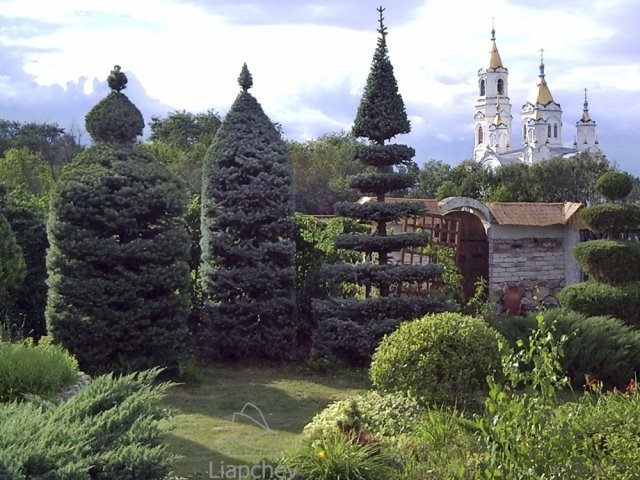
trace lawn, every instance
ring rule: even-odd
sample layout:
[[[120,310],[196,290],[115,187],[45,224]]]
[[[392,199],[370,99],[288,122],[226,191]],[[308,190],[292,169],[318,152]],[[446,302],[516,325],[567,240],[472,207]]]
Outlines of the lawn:
[[[166,436],[172,450],[184,456],[176,466],[176,475],[191,478],[209,478],[211,471],[214,475],[222,469],[231,466],[252,464],[266,457],[276,457],[299,438],[304,426],[330,402],[347,397],[369,387],[366,371],[348,371],[335,374],[318,374],[291,367],[276,368],[242,367],[206,367],[202,371],[203,382],[196,386],[177,386],[170,391],[165,403],[179,411],[173,421],[174,429]]]

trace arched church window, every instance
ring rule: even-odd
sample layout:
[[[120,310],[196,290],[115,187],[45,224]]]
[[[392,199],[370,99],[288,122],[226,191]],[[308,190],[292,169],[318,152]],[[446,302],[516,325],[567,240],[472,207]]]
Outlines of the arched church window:
[[[554,138],[557,138],[558,136],[558,125],[556,124],[554,124]]]
[[[483,129],[481,125],[478,130],[478,134],[477,143],[479,145],[483,143]]]
[[[548,126],[548,130],[547,135],[549,139],[551,136],[552,128],[550,124]]]
[[[480,96],[485,96],[486,93],[485,88],[485,81],[483,78],[480,83]]]
[[[504,95],[504,83],[503,79],[498,79],[497,82],[497,91],[498,95]]]
[[[523,141],[526,140],[527,132],[526,126],[523,126]]]

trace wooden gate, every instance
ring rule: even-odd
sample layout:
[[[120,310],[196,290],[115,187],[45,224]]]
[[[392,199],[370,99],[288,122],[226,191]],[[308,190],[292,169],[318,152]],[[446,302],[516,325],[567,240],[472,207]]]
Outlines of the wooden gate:
[[[413,232],[421,232],[426,231],[430,232],[432,239],[437,239],[442,246],[454,248],[457,253],[458,251],[460,236],[460,220],[453,218],[446,218],[442,215],[431,213],[427,213],[421,216],[405,218],[402,222],[401,229],[402,233]],[[431,256],[423,254],[422,248],[403,248],[400,252],[398,263],[405,265],[420,265],[439,262],[437,258],[432,258]],[[400,287],[396,294],[418,294],[424,291],[442,288],[438,282],[430,282],[417,285],[410,286],[409,290],[403,291]]]
[[[488,242],[486,232],[481,220],[475,215],[469,212],[457,211],[446,213],[445,218],[452,220],[455,219],[460,222],[460,234],[459,245],[457,251],[457,264],[460,271],[463,276],[463,291],[466,298],[472,297],[475,289],[475,283],[481,278],[488,280],[489,269],[488,254]]]

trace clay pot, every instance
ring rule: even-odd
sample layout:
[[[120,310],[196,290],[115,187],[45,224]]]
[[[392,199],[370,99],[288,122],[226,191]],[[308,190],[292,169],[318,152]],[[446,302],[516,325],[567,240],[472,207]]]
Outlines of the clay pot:
[[[503,297],[504,308],[505,313],[509,315],[514,315],[519,314],[521,305],[521,297],[518,291],[518,287],[515,285],[508,286],[508,290]]]

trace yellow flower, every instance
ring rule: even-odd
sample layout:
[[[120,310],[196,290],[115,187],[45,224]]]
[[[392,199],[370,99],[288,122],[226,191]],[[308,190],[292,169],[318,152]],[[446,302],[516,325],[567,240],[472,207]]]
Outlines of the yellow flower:
[[[322,450],[318,453],[318,457],[319,457],[323,459],[324,459],[328,456],[327,455],[326,451]]]

